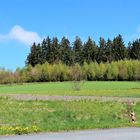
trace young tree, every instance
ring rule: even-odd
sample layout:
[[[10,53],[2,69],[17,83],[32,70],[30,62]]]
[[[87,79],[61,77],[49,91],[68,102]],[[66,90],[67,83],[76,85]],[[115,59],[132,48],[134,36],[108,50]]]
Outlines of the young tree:
[[[70,73],[71,79],[73,82],[73,89],[76,90],[80,90],[82,85],[83,85],[83,80],[84,78],[82,72],[81,66],[77,63],[73,66],[72,67]]]

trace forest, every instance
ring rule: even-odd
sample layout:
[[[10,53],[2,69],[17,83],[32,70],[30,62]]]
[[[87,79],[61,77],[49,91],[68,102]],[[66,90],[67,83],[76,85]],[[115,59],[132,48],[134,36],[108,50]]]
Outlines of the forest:
[[[121,35],[119,35],[112,40],[108,39],[107,42],[104,38],[100,37],[98,45],[90,36],[87,41],[83,43],[79,37],[76,37],[75,41],[72,43],[64,36],[60,42],[57,37],[52,38],[48,37],[38,44],[34,43],[31,47],[30,53],[28,55],[25,63],[25,67],[21,68],[17,68],[14,72],[9,70],[5,70],[4,68],[0,68],[0,84],[22,83],[29,82],[39,82],[62,81],[79,81],[83,80],[92,81],[98,80],[103,81],[133,81],[140,80],[140,39],[137,39],[132,42],[129,42],[127,46],[125,44]]]
[[[100,37],[99,42],[100,43],[96,43],[93,39],[89,37],[87,41],[83,43],[80,37],[76,37],[75,41],[74,42],[70,42],[68,38],[65,37],[64,36],[60,42],[57,37],[52,38],[48,37],[41,42],[42,43],[36,44],[34,43],[31,48],[31,50],[28,56],[27,57],[26,64],[29,65],[35,66],[37,64],[45,64],[43,63],[47,62],[50,64],[55,64],[61,62],[64,64],[69,65],[73,65],[77,63],[81,65],[85,62],[89,63],[93,62],[102,63],[122,60],[126,59],[131,60],[129,59],[137,60],[135,59],[140,60],[140,39],[136,39],[135,41],[131,42],[129,42],[127,46],[125,44],[121,35],[116,36],[113,40],[108,39],[107,41],[102,37]]]

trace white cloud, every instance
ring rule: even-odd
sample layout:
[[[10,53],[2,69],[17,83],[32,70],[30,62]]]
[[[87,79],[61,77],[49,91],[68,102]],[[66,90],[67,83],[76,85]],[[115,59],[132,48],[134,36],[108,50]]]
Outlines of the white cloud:
[[[41,38],[36,32],[28,31],[22,28],[21,26],[17,25],[13,27],[8,34],[4,35],[0,34],[0,40],[8,40],[12,39],[10,40],[15,40],[25,44],[26,45],[30,45],[34,42],[38,43],[42,40]]]

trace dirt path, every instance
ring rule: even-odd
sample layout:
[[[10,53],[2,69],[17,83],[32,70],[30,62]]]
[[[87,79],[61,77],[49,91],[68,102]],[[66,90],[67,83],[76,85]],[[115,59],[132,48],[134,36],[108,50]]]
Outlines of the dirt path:
[[[114,97],[98,96],[53,96],[43,95],[39,95],[23,94],[9,94],[7,95],[0,95],[1,96],[5,96],[18,100],[48,100],[52,101],[59,100],[70,101],[77,100],[75,101],[82,100],[89,100],[96,101],[94,100],[109,101],[113,101],[126,102],[130,101],[131,102],[140,102],[140,98],[130,97]]]

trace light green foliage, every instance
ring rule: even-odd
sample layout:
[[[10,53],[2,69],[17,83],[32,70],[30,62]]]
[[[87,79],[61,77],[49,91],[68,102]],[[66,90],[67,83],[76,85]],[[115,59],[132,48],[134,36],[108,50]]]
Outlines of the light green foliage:
[[[118,74],[118,79],[121,80],[127,80],[128,78],[128,72],[126,64],[126,61],[122,61],[122,59],[118,64],[119,73]]]
[[[116,64],[118,62],[112,62],[109,66],[108,64],[107,71],[107,76],[106,74],[107,78],[107,79],[112,80],[118,80],[118,75],[119,71],[118,68]]]
[[[22,69],[18,69],[14,72],[3,70],[5,69],[0,69],[0,83],[3,84],[19,83],[32,82],[42,82],[61,81],[69,81],[73,80],[72,76],[73,71],[75,71],[75,67],[77,67],[77,72],[74,73],[80,72],[80,77],[84,78],[84,80],[90,81],[97,80],[108,81],[112,80],[117,81],[117,80],[122,81],[133,81],[140,80],[140,61],[136,60],[119,60],[121,61],[116,61],[109,63],[101,63],[93,62],[88,64],[85,61],[83,65],[76,64],[72,66],[68,66],[60,62],[56,64],[50,64],[46,62],[45,64],[39,64],[34,67],[30,65]]]
[[[83,79],[83,76],[81,68],[79,64],[75,64],[73,67],[72,66],[70,71],[71,73],[70,74],[72,82],[73,81],[79,81]]]

